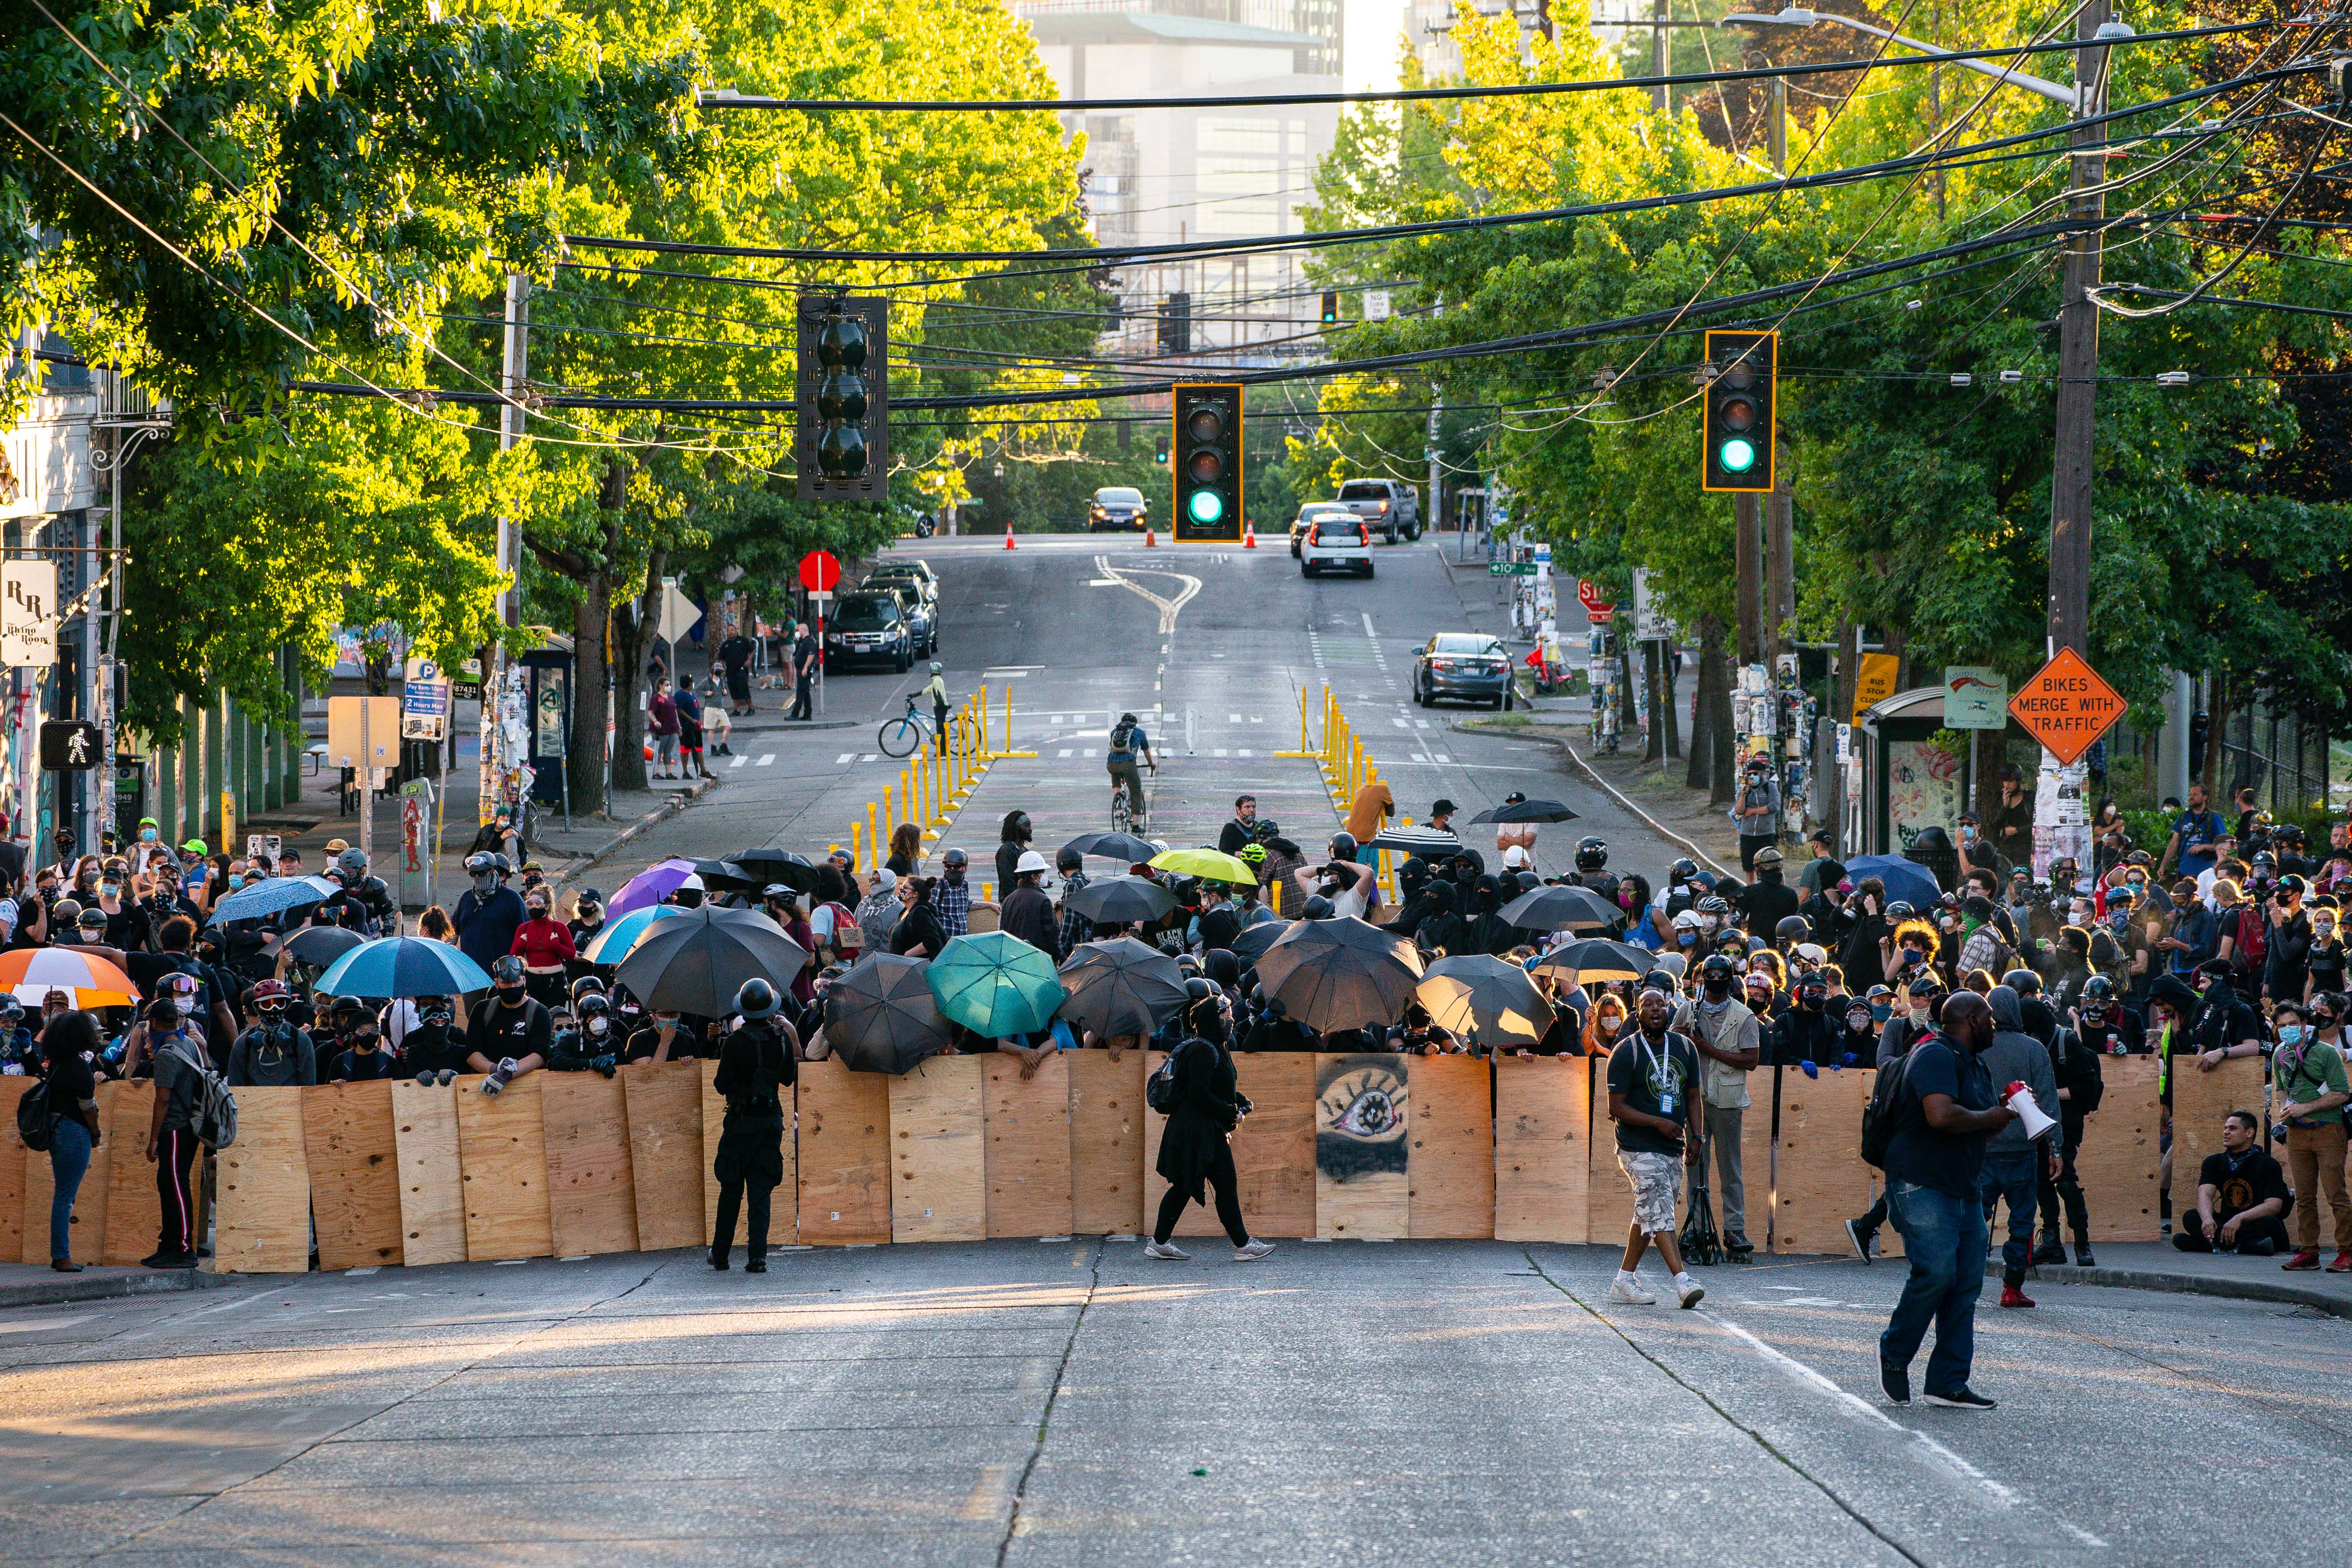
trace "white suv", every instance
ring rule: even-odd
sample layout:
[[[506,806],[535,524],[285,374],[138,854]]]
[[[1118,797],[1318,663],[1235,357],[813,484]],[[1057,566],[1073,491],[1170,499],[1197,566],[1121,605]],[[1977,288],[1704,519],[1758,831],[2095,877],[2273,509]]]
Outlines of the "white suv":
[[[1311,576],[1327,568],[1358,571],[1368,579],[1375,574],[1370,528],[1361,519],[1326,514],[1308,522],[1299,551],[1302,576]]]

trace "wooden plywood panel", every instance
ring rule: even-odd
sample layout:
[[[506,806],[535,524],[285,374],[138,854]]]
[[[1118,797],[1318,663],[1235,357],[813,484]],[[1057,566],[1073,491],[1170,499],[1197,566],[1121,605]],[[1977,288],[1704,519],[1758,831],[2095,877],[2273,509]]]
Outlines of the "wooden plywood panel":
[[[1022,1079],[1020,1058],[1002,1053],[982,1057],[986,1191],[985,1234],[991,1237],[1066,1236],[1073,1230],[1069,1058],[1082,1052],[1057,1052],[1043,1059],[1033,1078]]]
[[[20,1258],[24,1226],[27,1152],[17,1135],[16,1115],[18,1101],[34,1080],[21,1077],[0,1078],[0,1259]],[[42,1236],[46,1237],[46,1207],[42,1218]]]
[[[639,1061],[620,1068],[629,1133],[634,1205],[638,1247],[649,1251],[695,1247],[708,1241],[703,1198],[703,1171],[710,1156],[705,1153],[700,1101],[701,1075],[698,1063]]]
[[[107,1234],[114,1148],[105,1120],[108,1087],[100,1085],[101,1134],[77,1193],[70,1217],[70,1245],[75,1260],[86,1264],[102,1261]],[[17,1162],[23,1172],[19,1241],[23,1262],[45,1265],[49,1262],[49,1215],[55,1186],[50,1152],[26,1151],[14,1131],[14,1106],[10,1108],[9,1140],[20,1152]],[[131,1258],[134,1262],[152,1248],[152,1244]],[[146,1130],[140,1131],[142,1156]]]
[[[872,1244],[891,1241],[890,1080],[887,1075],[851,1072],[835,1059],[801,1064],[799,1086],[798,1206],[800,1240],[812,1245]]]
[[[1485,1238],[1493,1236],[1495,1215],[1494,1127],[1492,1078],[1487,1058],[1441,1056],[1414,1058],[1412,1068],[1409,1181],[1409,1235],[1416,1238]]]
[[[401,1190],[391,1080],[316,1086],[303,1092],[304,1124],[318,1255],[322,1271],[401,1263],[404,1259]]]
[[[890,1239],[900,1242],[978,1240],[986,1237],[987,1192],[982,1058],[968,1056],[934,1056],[902,1076],[887,1078]]]
[[[703,1222],[702,1232],[705,1238],[715,1237],[719,1193],[719,1183],[714,1170],[718,1145],[723,1131],[724,1100],[715,1089],[717,1061],[707,1058],[695,1064],[699,1076],[699,1102],[701,1121],[701,1157]],[[791,1182],[790,1150],[793,1139],[785,1139],[787,1149],[787,1180]]]
[[[1316,1128],[1316,1058],[1304,1052],[1243,1053],[1235,1057],[1237,1087],[1254,1106],[1232,1138],[1243,1213],[1253,1236],[1276,1238],[1306,1237],[1317,1235]],[[1210,1210],[1201,1209],[1215,1234],[1223,1235]]]
[[[247,1088],[236,1090],[238,1122],[236,1142],[217,1154],[214,1270],[223,1272],[275,1273],[307,1271],[310,1256],[310,1187],[301,1088]]]
[[[407,1079],[390,1081],[404,1263],[413,1266],[462,1262],[467,1258],[464,1185],[460,1172],[457,1102],[459,1090],[455,1087],[425,1088]]]
[[[1607,1083],[1608,1058],[1588,1058],[1591,1089],[1591,1129],[1589,1154],[1588,1223],[1590,1239],[1596,1245],[1622,1246],[1634,1219],[1632,1190],[1619,1163],[1613,1118],[1610,1116]]]
[[[635,1187],[625,1091],[618,1079],[593,1072],[548,1074],[541,1085],[542,1133],[547,1163],[547,1188],[553,1253],[561,1258],[638,1250]]]
[[[104,1139],[115,1151],[110,1165],[105,1244],[101,1261],[110,1265],[134,1265],[155,1249],[161,1233],[161,1203],[154,1179],[154,1166],[144,1159],[144,1148],[152,1116],[153,1089],[151,1082],[116,1082],[100,1086],[99,1094]]]
[[[1318,1236],[1338,1238],[1402,1238],[1410,1232],[1411,1073],[1415,1058],[1399,1056],[1317,1055],[1316,1151]]]
[[[467,1260],[479,1262],[553,1255],[541,1093],[545,1072],[531,1072],[513,1079],[500,1095],[491,1096],[481,1092],[482,1077],[469,1074],[455,1084]]]
[[[1773,1251],[1851,1256],[1853,1248],[1843,1226],[1846,1220],[1865,1211],[1873,1199],[1872,1170],[1859,1159],[1860,1118],[1872,1092],[1876,1074],[1870,1069],[1824,1070],[1816,1080],[1799,1074],[1783,1074],[1779,1148],[1778,1208],[1774,1226]]]
[[[1115,1062],[1107,1049],[1085,1049],[1063,1053],[1069,1086],[1071,1194],[1071,1226],[1077,1234],[1138,1234],[1146,1223],[1143,1203],[1145,1053],[1125,1050]]]
[[[2175,1058],[2171,1065],[2173,1104],[2172,1137],[2174,1210],[2176,1216],[2193,1205],[2196,1177],[2205,1157],[2221,1151],[2221,1122],[2231,1110],[2251,1110],[2263,1128],[2266,1146],[2275,1157],[2284,1151],[2267,1144],[2265,1105],[2265,1061],[2258,1057],[2227,1058],[2210,1072],[2200,1070],[2199,1058],[2189,1054]]]
[[[1588,1239],[1589,1159],[1592,1133],[1588,1063],[1584,1058],[1568,1057],[1528,1058],[1503,1056],[1495,1058],[1494,1170],[1495,1237],[1501,1240],[1581,1243]]]
[[[1772,1133],[1773,1102],[1782,1073],[1778,1069],[1767,1068],[1748,1073],[1748,1081],[1751,1103],[1743,1114],[1741,1131],[1741,1171],[1745,1191],[1743,1216],[1747,1239],[1757,1250],[1765,1250],[1773,1207],[1775,1146]]]
[[[2159,1063],[2154,1056],[2107,1056],[2101,1059],[2103,1089],[2098,1110],[2086,1117],[2075,1163],[2095,1242],[2157,1241],[2160,1238],[2159,1190],[2161,1108],[2158,1088]],[[2194,1205],[2195,1168],[2183,1166],[2183,1210]]]

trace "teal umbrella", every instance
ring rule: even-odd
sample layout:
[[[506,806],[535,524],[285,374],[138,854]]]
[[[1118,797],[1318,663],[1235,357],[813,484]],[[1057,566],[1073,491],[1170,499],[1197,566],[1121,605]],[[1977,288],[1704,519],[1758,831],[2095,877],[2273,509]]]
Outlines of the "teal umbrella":
[[[581,956],[591,963],[614,966],[624,961],[654,923],[668,918],[688,916],[694,911],[674,905],[654,905],[635,910],[610,921],[590,941]]]
[[[983,1037],[998,1039],[1046,1028],[1067,995],[1050,955],[1008,933],[998,931],[953,937],[929,966],[926,978],[941,1016]]]

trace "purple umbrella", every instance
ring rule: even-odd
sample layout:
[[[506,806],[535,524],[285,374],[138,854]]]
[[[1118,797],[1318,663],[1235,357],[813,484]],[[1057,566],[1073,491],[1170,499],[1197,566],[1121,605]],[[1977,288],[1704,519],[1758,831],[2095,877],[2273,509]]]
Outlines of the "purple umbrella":
[[[695,862],[691,859],[673,858],[656,864],[629,879],[606,905],[607,919],[658,904],[677,889],[688,876],[695,874]]]

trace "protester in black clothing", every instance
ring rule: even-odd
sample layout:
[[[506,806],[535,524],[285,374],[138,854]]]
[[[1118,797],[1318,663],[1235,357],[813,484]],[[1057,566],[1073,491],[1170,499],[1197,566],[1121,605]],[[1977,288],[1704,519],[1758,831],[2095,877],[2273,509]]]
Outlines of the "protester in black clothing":
[[[1864,1058],[1861,1064],[1846,1064],[1843,1058],[1850,1048],[1841,1022],[1833,1019],[1826,1010],[1829,994],[1826,981],[1817,974],[1805,976],[1795,987],[1793,1005],[1767,1025],[1765,1065],[1819,1066],[1865,1065],[1875,1057]]]
[[[1221,884],[1203,883],[1202,887],[1202,905],[1197,922],[1202,946],[1209,953],[1230,949],[1243,929],[1240,915],[1233,906],[1228,889]]]
[[[2195,1206],[2184,1215],[2173,1238],[2175,1247],[2185,1252],[2235,1251],[2247,1256],[2268,1257],[2289,1247],[2284,1219],[2295,1201],[2278,1162],[2260,1147],[2258,1121],[2252,1111],[2238,1109],[2223,1118],[2221,1150],[2205,1158],[2200,1166]]]
[[[457,1074],[472,1070],[466,1038],[455,1026],[453,1005],[446,996],[429,996],[415,998],[416,1017],[404,1035],[401,1046],[402,1066],[415,1075],[420,1082],[447,1082]]]
[[[333,1059],[327,1077],[328,1081],[341,1083],[373,1081],[393,1078],[400,1069],[376,1029],[371,1027],[356,1032]]]
[[[892,933],[888,950],[895,955],[930,958],[937,957],[948,940],[929,899],[935,879],[912,876],[900,876],[898,885],[903,912]]]
[[[1007,895],[1016,886],[1019,862],[1024,853],[1031,849],[1033,829],[1030,818],[1025,812],[1016,810],[1007,813],[1001,825],[1001,837],[993,858],[997,889]]]
[[[320,1082],[312,1037],[286,1017],[282,995],[272,995],[270,1007],[260,1010],[257,1023],[236,1037],[229,1054],[226,1075],[230,1087],[303,1087]]]
[[[2301,1003],[2305,998],[2315,933],[2313,921],[2304,907],[2307,886],[2303,877],[2292,875],[2281,878],[2272,888],[2268,905],[2263,912],[2270,922],[2261,994],[2274,1003]]]
[[[516,1077],[544,1066],[552,1047],[552,1022],[547,1008],[528,994],[526,971],[520,958],[509,954],[489,967],[495,989],[494,997],[471,1010],[466,1038],[468,1070],[488,1074],[482,1091],[496,1096]]]
[[[1784,884],[1781,856],[1777,849],[1766,847],[1754,854],[1753,866],[1757,879],[1742,889],[1732,903],[1748,932],[1772,942],[1781,921],[1800,913],[1801,900],[1796,889]]]
[[[1059,921],[1051,900],[1038,886],[1048,867],[1043,856],[1034,849],[1023,849],[1013,863],[1013,875],[1001,906],[999,929],[1035,947],[1058,963],[1063,955],[1059,949]]]
[[[712,1167],[719,1186],[709,1263],[721,1272],[729,1268],[740,1205],[748,1209],[746,1273],[765,1273],[772,1192],[783,1179],[782,1142],[786,1128],[782,1091],[795,1082],[799,1039],[776,1016],[783,999],[767,981],[754,977],[738,990],[735,1007],[741,1022],[722,1042],[713,1086],[727,1106]]]
[[[2188,1048],[2197,1052],[2206,1071],[2215,1068],[2226,1058],[2260,1054],[2263,1031],[2258,1016],[2233,987],[2231,963],[2226,959],[2213,959],[2200,967],[2199,977],[2203,986],[2189,1019]]]
[[[573,917],[566,924],[576,952],[584,956],[588,948],[603,931],[605,921],[603,895],[596,889],[583,889],[576,895]]]
[[[1226,1044],[1226,1026],[1217,997],[1195,999],[1184,1016],[1192,1035],[1178,1045],[1167,1066],[1174,1079],[1174,1102],[1164,1128],[1155,1169],[1169,1184],[1145,1257],[1180,1261],[1189,1256],[1169,1241],[1186,1205],[1209,1202],[1204,1188],[1214,1187],[1216,1214],[1235,1250],[1235,1261],[1254,1260],[1274,1250],[1273,1244],[1251,1238],[1239,1204],[1237,1173],[1228,1138],[1252,1106],[1238,1091],[1234,1060]]]
[[[806,622],[798,627],[799,634],[793,647],[793,667],[795,679],[794,699],[788,714],[788,721],[814,721],[814,689],[821,650],[816,639]]]
[[[2145,1026],[2138,1016],[2117,1003],[2114,983],[2103,975],[2095,975],[2084,983],[2082,995],[2072,1016],[2074,1030],[2084,1047],[2098,1056],[2144,1054],[2149,1050]]]

